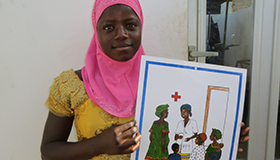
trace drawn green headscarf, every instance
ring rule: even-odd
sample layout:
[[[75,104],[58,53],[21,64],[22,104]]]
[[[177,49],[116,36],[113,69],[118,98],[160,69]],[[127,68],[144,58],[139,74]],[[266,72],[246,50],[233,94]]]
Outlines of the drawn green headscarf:
[[[158,117],[160,117],[162,112],[168,108],[170,106],[167,104],[163,105],[159,105],[156,109],[155,115]]]
[[[220,130],[212,128],[212,132],[216,135],[217,139],[218,140],[222,138],[222,135]]]

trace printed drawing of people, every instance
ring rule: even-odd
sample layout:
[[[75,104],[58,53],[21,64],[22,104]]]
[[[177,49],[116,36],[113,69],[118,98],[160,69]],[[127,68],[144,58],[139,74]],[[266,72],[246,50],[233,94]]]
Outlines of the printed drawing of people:
[[[220,130],[218,129],[214,129],[213,127],[212,132],[210,136],[210,140],[213,141],[211,144],[209,144],[208,148],[206,150],[205,160],[219,160],[221,157],[222,152],[221,149],[224,145],[223,143],[218,143],[217,141],[222,138],[222,134]]]
[[[205,160],[205,157],[206,151],[204,147],[204,142],[207,138],[206,134],[204,133],[200,133],[197,137],[195,141],[195,142],[198,146],[195,147],[192,152],[190,156],[190,159],[188,160]]]
[[[172,149],[174,153],[173,153],[169,155],[167,160],[181,160],[181,156],[178,154],[179,148],[179,144],[177,143],[173,143],[171,149],[172,147]]]
[[[149,130],[150,134],[150,143],[149,148],[146,155],[145,160],[167,160],[168,156],[168,151],[167,147],[169,143],[169,139],[168,135],[169,131],[168,122],[167,122],[163,119],[167,118],[168,114],[168,109],[169,105],[167,104],[165,105],[159,105],[156,109],[155,115],[160,118],[159,119],[159,120],[153,122],[151,129]]]
[[[176,141],[180,146],[179,154],[180,154],[183,160],[188,160],[190,156],[190,154],[193,149],[193,144],[194,146],[193,139],[197,137],[198,130],[197,123],[194,119],[192,119],[188,118],[192,116],[192,108],[190,104],[183,104],[180,108],[182,118],[184,119],[180,121],[179,120],[175,133],[175,138],[174,138]]]

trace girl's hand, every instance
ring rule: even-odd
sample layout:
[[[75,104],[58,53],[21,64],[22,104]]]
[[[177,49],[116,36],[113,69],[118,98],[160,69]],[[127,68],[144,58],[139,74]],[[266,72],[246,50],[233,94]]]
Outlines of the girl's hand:
[[[139,132],[138,134],[138,127],[134,125],[137,123],[135,121],[131,121],[124,124],[116,126],[111,127],[107,129],[102,133],[96,137],[99,141],[99,143],[92,144],[95,145],[99,144],[100,148],[100,154],[107,154],[111,155],[120,154],[126,154],[131,153],[138,149],[141,136]],[[133,138],[132,138],[135,134],[137,135]]]
[[[250,128],[248,127],[245,128],[245,124],[243,121],[241,124],[241,128],[239,140],[239,143],[243,143],[248,141],[249,140],[249,136],[248,136]],[[238,148],[238,152],[242,152],[244,150],[242,148]]]

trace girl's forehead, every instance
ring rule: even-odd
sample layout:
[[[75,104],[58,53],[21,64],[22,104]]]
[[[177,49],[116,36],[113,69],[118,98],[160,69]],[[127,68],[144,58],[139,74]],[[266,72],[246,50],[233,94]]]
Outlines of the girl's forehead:
[[[113,14],[115,15],[123,13],[125,15],[121,15],[119,16],[131,17],[135,17],[139,20],[140,20],[136,13],[135,12],[132,8],[126,5],[120,4],[115,4],[117,5],[108,6],[110,7],[106,8],[100,16],[98,22],[101,18],[105,19],[103,18],[107,19],[111,19],[113,16],[109,14]]]
[[[101,16],[101,15],[104,11],[106,9],[112,6],[120,4],[120,5],[124,5],[128,6],[135,12],[141,23],[142,25],[143,21],[143,16],[141,6],[138,0],[96,0],[94,6],[92,14],[92,20],[94,27],[97,24],[98,20]]]

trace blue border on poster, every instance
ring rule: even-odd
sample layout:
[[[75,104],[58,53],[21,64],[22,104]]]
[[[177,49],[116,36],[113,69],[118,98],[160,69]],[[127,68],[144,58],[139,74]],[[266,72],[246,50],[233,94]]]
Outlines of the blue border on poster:
[[[238,96],[237,103],[236,113],[235,118],[233,134],[231,148],[230,153],[229,160],[231,160],[233,155],[234,143],[237,124],[239,110],[240,106],[239,107],[240,103],[241,94],[242,80],[243,74],[238,72],[224,71],[225,70],[212,69],[200,67],[194,68],[196,67],[191,66],[175,64],[159,62],[151,61],[146,61],[144,76],[142,97],[141,104],[140,120],[139,125],[139,132],[141,135],[142,131],[142,127],[144,108],[146,107],[144,107],[146,95],[146,90],[148,75],[149,69],[149,65],[154,65],[171,67],[178,68],[203,71],[209,72],[213,72],[217,73],[234,75],[239,76]],[[136,160],[138,160],[139,156],[139,148],[136,152]]]

